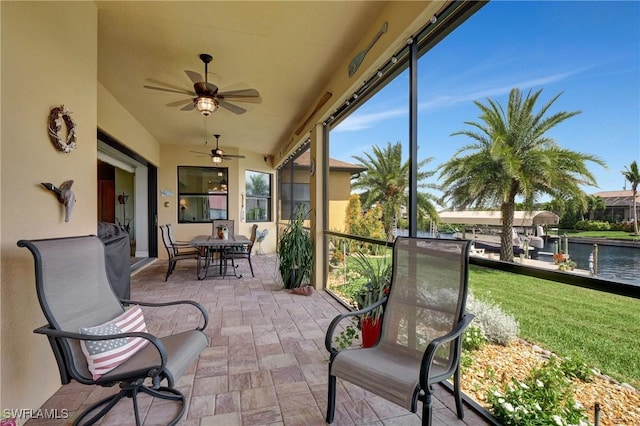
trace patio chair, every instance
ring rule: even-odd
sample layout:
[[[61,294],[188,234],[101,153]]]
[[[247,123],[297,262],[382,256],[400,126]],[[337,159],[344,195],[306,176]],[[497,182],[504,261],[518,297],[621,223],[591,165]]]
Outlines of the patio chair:
[[[239,246],[225,247],[222,252],[222,255],[225,262],[231,259],[232,266],[235,270],[236,265],[235,264],[235,259],[247,259],[250,269],[253,278],[255,277],[251,261],[251,256],[254,244],[255,244],[258,225],[254,224],[251,229],[250,244],[238,247]]]
[[[416,413],[418,400],[422,402],[422,425],[431,425],[433,386],[453,376],[454,394],[458,417],[462,419],[464,415],[460,390],[459,362],[461,350],[461,335],[474,316],[465,313],[468,277],[469,241],[398,237],[393,247],[393,272],[389,295],[365,309],[339,315],[329,324],[324,345],[330,353],[326,422],[331,424],[334,418],[336,394],[336,378],[341,378]],[[351,316],[358,316],[371,311],[379,306],[383,307],[381,334],[377,344],[370,348],[355,348],[339,351],[333,347],[333,333],[340,321]]]
[[[135,422],[138,426],[141,422],[138,406],[138,394],[144,393],[156,398],[179,402],[178,413],[173,419],[167,419],[166,424],[175,425],[185,412],[185,396],[175,387],[179,378],[197,359],[199,355],[208,345],[208,338],[203,331],[208,324],[208,314],[200,304],[192,301],[176,301],[161,303],[136,302],[118,298],[109,283],[105,267],[104,246],[97,236],[90,236],[18,241],[18,246],[29,249],[34,258],[36,291],[41,308],[48,324],[33,331],[47,336],[58,366],[62,384],[69,384],[73,379],[82,384],[109,387],[119,384],[119,391],[93,404],[77,416],[73,424],[92,424],[98,421],[123,398],[132,398]],[[157,308],[184,304],[190,310],[197,308],[200,312],[199,326],[164,337],[148,334],[141,305]],[[160,384],[166,381],[166,387]]]
[[[174,249],[175,254],[189,254],[198,253],[202,254],[198,248],[190,245],[188,241],[177,241],[174,236],[173,232],[173,228],[171,224],[166,224],[168,236],[171,243]]]
[[[174,244],[171,239],[170,234],[170,225],[160,225],[162,240],[167,252],[169,261],[166,275],[164,280],[167,281],[169,276],[172,274],[178,261],[190,259],[196,259],[197,263],[197,271],[200,272],[200,265],[201,255],[200,250],[194,247],[190,250],[184,246]]]

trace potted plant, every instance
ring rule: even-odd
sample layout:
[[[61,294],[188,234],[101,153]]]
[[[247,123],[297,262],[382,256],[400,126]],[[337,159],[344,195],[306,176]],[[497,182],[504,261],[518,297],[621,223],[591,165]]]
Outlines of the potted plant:
[[[296,208],[294,214],[281,233],[278,243],[279,267],[285,289],[295,289],[306,286],[311,275],[313,259],[313,247],[309,231],[303,225],[307,215],[303,204],[299,204]]]
[[[357,251],[353,258],[355,267],[361,275],[365,277],[367,281],[355,296],[354,301],[358,310],[365,308],[381,300],[388,294],[392,275],[392,266],[387,256],[377,257],[367,255],[361,251]],[[360,319],[360,326],[362,334],[362,343],[363,347],[370,347],[376,344],[380,336],[381,324],[380,317],[382,313],[382,305],[363,315]]]

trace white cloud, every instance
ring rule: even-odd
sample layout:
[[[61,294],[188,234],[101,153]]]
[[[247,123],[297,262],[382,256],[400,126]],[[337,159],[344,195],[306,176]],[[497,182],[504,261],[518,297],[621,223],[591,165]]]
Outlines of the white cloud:
[[[577,70],[545,76],[538,78],[517,82],[507,85],[454,95],[440,96],[433,98],[419,104],[418,107],[419,111],[432,110],[459,104],[508,94],[513,87],[527,88],[541,86],[566,79],[571,76],[582,72],[585,68]],[[374,127],[382,121],[394,118],[408,114],[408,105],[407,107],[391,109],[385,111],[360,113],[357,111],[345,119],[334,131],[341,132],[358,131]]]
[[[358,112],[355,113],[346,118],[334,131],[338,132],[355,131],[370,128],[381,121],[393,118],[407,114],[407,108],[398,108],[380,112],[376,112],[359,114]]]
[[[437,109],[457,104],[499,96],[509,93],[512,88],[517,87],[527,91],[529,88],[542,86],[546,84],[553,83],[564,80],[576,74],[583,72],[587,68],[583,68],[572,71],[544,76],[539,78],[521,81],[499,87],[489,88],[473,92],[463,93],[456,96],[442,96],[434,98],[419,104],[419,110]]]

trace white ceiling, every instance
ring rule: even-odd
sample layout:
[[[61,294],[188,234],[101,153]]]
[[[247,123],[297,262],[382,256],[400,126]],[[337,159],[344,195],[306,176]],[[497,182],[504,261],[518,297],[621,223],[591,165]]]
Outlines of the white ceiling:
[[[209,147],[215,142],[213,133],[220,133],[220,147],[239,147],[241,153],[245,150],[266,154],[272,153],[283,140],[291,135],[318,100],[322,90],[341,63],[363,44],[361,40],[387,2],[343,1],[246,1],[161,2],[97,1],[99,26],[98,39],[98,81],[162,144],[182,144],[186,149],[203,148],[205,121],[207,126]],[[208,79],[223,91],[247,88],[256,88],[261,94],[261,103],[234,103],[247,109],[244,115],[236,115],[222,108],[206,119],[197,110],[181,111],[179,106],[165,105],[190,96],[145,89],[149,78],[189,90],[194,88],[183,70],[192,70],[204,75],[204,65],[199,58],[200,53],[212,54],[213,60],[209,65]]]

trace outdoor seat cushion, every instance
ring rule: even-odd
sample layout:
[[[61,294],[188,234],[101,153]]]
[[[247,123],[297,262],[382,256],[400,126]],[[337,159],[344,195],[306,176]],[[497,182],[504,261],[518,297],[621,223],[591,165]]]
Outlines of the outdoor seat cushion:
[[[208,346],[208,338],[204,332],[197,330],[191,330],[159,338],[165,347],[167,356],[166,375],[172,378],[179,378],[204,349]],[[161,359],[158,351],[153,344],[148,344],[133,357],[102,376],[101,380],[112,381],[120,377],[131,377],[149,370],[152,365],[160,365]]]
[[[421,359],[394,350],[387,346],[379,345],[372,348],[353,350],[346,350],[339,352],[332,362],[330,374],[361,386],[363,382],[367,383],[366,389],[395,403],[410,410],[412,405],[413,396],[419,384],[419,375]],[[431,370],[432,376],[437,376],[443,373],[444,369],[436,365],[432,365]]]

